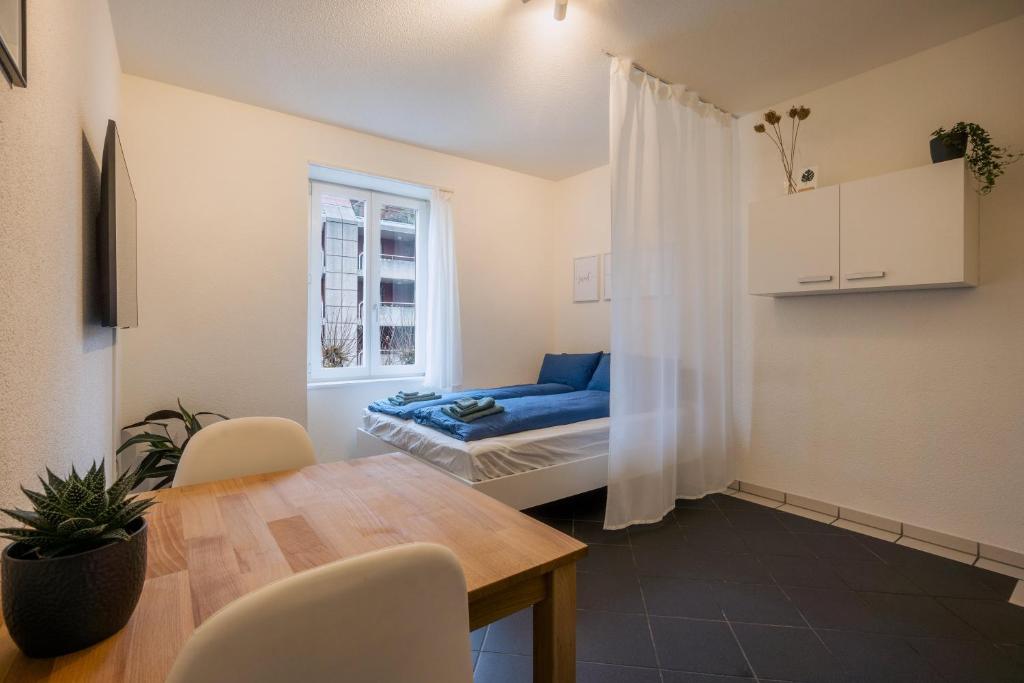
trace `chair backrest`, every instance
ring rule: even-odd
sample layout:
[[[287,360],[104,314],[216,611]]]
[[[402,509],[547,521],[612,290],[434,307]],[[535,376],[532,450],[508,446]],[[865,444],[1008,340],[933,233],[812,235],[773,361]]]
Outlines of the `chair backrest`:
[[[243,596],[208,618],[183,646],[166,683],[277,683],[281,681],[368,683],[472,683],[466,582],[457,558],[450,550],[437,544],[416,543],[384,549],[296,574]]]
[[[203,429],[191,438],[182,454],[172,485],[176,487],[249,475],[297,468],[317,463],[311,440],[303,427],[290,419],[275,417],[243,417],[215,423]]]

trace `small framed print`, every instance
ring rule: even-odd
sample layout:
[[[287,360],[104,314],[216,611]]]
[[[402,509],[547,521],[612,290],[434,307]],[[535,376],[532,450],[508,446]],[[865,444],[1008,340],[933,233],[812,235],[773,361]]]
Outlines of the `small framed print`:
[[[591,302],[599,300],[599,256],[578,257],[574,259],[573,278],[573,302]]]
[[[818,166],[810,166],[799,169],[796,180],[797,192],[808,190],[816,189],[818,185]]]
[[[603,293],[603,298],[606,300],[611,300],[612,296],[612,264],[611,253],[607,253],[603,255],[602,279],[603,283],[602,289]]]
[[[26,43],[27,35],[26,26],[27,0],[0,0],[0,66],[12,85],[19,87],[27,87],[27,73],[26,64],[27,50]]]

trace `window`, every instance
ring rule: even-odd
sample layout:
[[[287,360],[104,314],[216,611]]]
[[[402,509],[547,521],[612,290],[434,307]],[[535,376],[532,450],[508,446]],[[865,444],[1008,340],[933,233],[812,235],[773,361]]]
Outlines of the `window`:
[[[417,328],[422,322],[425,244],[428,215],[428,202],[418,199],[314,180],[311,185],[309,378],[311,382],[422,374],[422,351]]]

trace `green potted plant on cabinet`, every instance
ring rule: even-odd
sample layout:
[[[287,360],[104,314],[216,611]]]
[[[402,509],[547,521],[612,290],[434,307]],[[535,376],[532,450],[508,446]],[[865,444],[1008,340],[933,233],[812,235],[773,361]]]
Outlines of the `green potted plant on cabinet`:
[[[975,123],[962,121],[957,123],[948,130],[941,126],[933,132],[930,144],[930,153],[934,163],[965,157],[968,165],[978,184],[978,194],[988,195],[995,186],[996,179],[1004,173],[1004,167],[1021,159],[1024,155],[993,144],[989,133],[981,126]]]
[[[73,468],[64,480],[47,469],[47,479],[40,478],[41,493],[21,487],[33,510],[6,509],[2,510],[24,526],[0,529],[0,536],[13,541],[2,553],[2,605],[4,622],[14,642],[29,657],[53,657],[79,650],[109,637],[127,623],[139,599],[145,578],[147,557],[147,525],[143,515],[155,501],[128,496],[137,481],[135,471],[125,472],[108,489],[102,465],[94,464],[83,477]]]

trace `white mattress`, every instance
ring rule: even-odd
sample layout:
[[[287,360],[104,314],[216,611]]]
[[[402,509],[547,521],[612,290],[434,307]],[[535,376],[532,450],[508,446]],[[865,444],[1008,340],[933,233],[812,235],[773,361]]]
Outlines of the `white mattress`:
[[[467,442],[456,439],[435,429],[418,424],[413,420],[406,420],[366,410],[363,419],[363,428],[370,434],[401,450],[423,459],[468,481],[479,482],[608,453],[609,429],[610,418],[601,418],[564,425]]]

